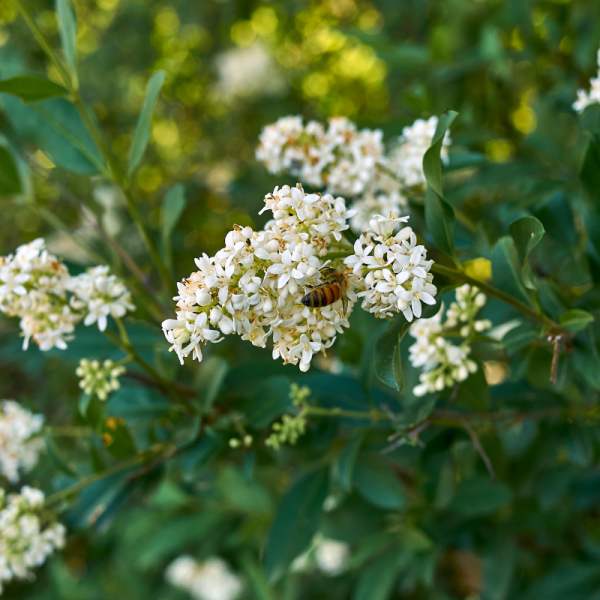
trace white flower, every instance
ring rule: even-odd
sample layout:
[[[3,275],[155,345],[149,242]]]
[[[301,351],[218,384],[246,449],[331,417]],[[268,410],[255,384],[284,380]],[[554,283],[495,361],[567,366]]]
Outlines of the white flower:
[[[227,234],[224,248],[213,257],[204,256],[195,261],[200,270],[178,284],[176,319],[169,319],[162,324],[165,336],[182,363],[191,353],[193,359],[202,360],[202,348],[209,342],[218,342],[226,335],[236,334],[256,346],[265,347],[269,337],[273,339],[273,357],[298,366],[304,371],[308,370],[314,354],[330,347],[338,333],[348,326],[347,318],[356,299],[352,290],[348,290],[348,314],[344,314],[341,300],[324,308],[308,308],[300,301],[307,292],[306,286],[319,284],[319,269],[323,267],[329,244],[342,238],[342,232],[348,228],[347,219],[352,215],[346,208],[343,199],[321,194],[307,194],[300,185],[293,188],[284,185],[265,197],[264,211],[270,211],[274,217],[261,232],[237,226]]]
[[[577,99],[573,104],[573,109],[577,112],[582,113],[590,104],[600,103],[600,51],[599,49],[597,58],[598,70],[598,75],[590,80],[590,90],[588,91],[581,89],[577,91]]]
[[[3,399],[0,403],[0,474],[7,478],[11,483],[16,483],[19,479],[19,471],[30,471],[37,462],[39,454],[44,446],[42,438],[30,438],[40,431],[43,423],[43,416],[33,414],[16,402]]]
[[[370,220],[377,214],[384,214],[394,213],[401,214],[407,210],[407,200],[399,191],[395,191],[388,193],[374,193],[369,191],[362,197],[354,202],[352,206],[355,214],[351,217],[351,224],[354,231],[361,232],[368,229]]]
[[[198,562],[189,556],[181,556],[171,563],[167,569],[165,576],[170,583],[187,591],[198,600],[234,600],[241,594],[243,587],[241,578],[233,573],[227,564],[220,558],[212,557],[203,562]]]
[[[12,494],[5,497],[4,492],[0,489],[0,594],[3,583],[16,579],[28,580],[33,578],[32,568],[42,565],[48,556],[58,549],[64,547],[66,531],[63,525],[48,518],[47,514],[42,515],[44,498],[43,491],[25,486],[21,490],[21,494]]]
[[[331,576],[335,576],[345,571],[348,567],[350,555],[349,547],[346,543],[327,539],[322,539],[317,542],[315,556],[318,568],[325,574]]]

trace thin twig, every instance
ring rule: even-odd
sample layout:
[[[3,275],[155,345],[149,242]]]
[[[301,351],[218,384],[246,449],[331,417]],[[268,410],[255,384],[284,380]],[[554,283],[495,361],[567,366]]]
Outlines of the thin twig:
[[[483,446],[479,438],[468,422],[464,421],[463,425],[465,429],[469,435],[474,445],[481,457],[486,466],[487,469],[490,476],[490,480],[493,485],[496,481],[496,475],[492,463]]]
[[[556,385],[557,381],[559,358],[561,349],[562,341],[562,335],[549,335],[548,339],[553,345],[553,355],[552,360],[550,377],[550,381],[552,385]]]

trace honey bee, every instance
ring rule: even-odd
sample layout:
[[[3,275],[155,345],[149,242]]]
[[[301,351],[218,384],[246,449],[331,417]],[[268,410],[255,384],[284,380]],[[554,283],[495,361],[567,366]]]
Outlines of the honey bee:
[[[320,272],[320,277],[323,283],[317,286],[306,286],[313,289],[301,299],[302,304],[308,307],[324,307],[332,304],[341,298],[343,309],[343,314],[346,314],[348,306],[347,290],[348,284],[348,279],[345,274],[330,267],[325,267]]]

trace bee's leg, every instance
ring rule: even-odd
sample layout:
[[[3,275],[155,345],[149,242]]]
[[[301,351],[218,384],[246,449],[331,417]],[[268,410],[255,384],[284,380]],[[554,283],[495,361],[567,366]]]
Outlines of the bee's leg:
[[[347,313],[348,305],[348,300],[345,294],[341,296],[342,301],[343,311],[344,317]]]

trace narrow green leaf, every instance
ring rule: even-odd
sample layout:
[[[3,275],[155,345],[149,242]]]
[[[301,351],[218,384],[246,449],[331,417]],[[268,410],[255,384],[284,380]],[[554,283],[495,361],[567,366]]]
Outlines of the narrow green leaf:
[[[526,268],[528,255],[538,244],[541,240],[545,232],[543,225],[538,219],[532,216],[524,216],[512,222],[509,226],[509,231],[515,245],[519,262],[521,266],[521,278],[524,285],[530,289],[535,289],[535,286],[530,268]]]
[[[351,492],[353,485],[354,466],[361,446],[364,438],[365,430],[359,430],[345,445],[340,452],[337,461],[337,471],[339,480],[342,486],[347,492]]]
[[[0,81],[0,92],[17,96],[24,102],[28,103],[43,100],[54,97],[64,96],[68,93],[63,87],[49,80],[36,77],[23,76],[13,77],[13,78]]]
[[[463,514],[472,516],[493,514],[512,501],[512,491],[508,486],[501,482],[497,482],[493,485],[487,476],[480,475],[470,479],[462,480],[457,487],[456,493],[449,507]]]
[[[8,149],[0,146],[0,195],[9,195],[21,193],[22,189],[21,181],[17,167],[12,155]]]
[[[383,334],[377,340],[375,351],[375,372],[379,380],[385,384],[399,391],[403,389],[404,379],[401,362],[400,351],[400,344],[409,327],[409,323],[406,322],[403,317],[399,316]]]
[[[162,221],[161,232],[163,255],[166,264],[170,268],[172,264],[172,235],[176,225],[180,218],[186,204],[184,185],[179,184],[172,187],[166,194],[163,201],[162,212]]]
[[[567,331],[574,332],[578,332],[584,330],[588,325],[594,321],[594,317],[586,311],[579,309],[571,309],[559,317],[559,322]]]
[[[529,297],[521,281],[521,268],[518,256],[512,238],[508,236],[499,239],[493,250],[492,257],[492,269],[493,279],[497,287],[507,293],[525,302],[530,303]]]
[[[427,183],[427,189],[425,199],[425,217],[428,229],[435,242],[441,250],[452,256],[456,263],[459,264],[454,247],[453,236],[455,221],[454,209],[444,200],[442,184],[442,170],[441,151],[444,137],[450,126],[459,114],[453,111],[445,111],[440,118],[430,147],[426,152],[423,158],[423,170]]]
[[[453,237],[455,222],[455,216],[452,207],[430,187],[428,186],[425,197],[425,217],[427,226],[430,233],[438,247],[456,260],[456,254],[454,246]]]
[[[277,573],[285,569],[309,544],[318,528],[323,503],[327,493],[327,469],[322,469],[311,473],[306,474],[292,484],[280,502],[276,516],[270,531],[266,551],[266,570],[268,578],[272,579]]]
[[[398,574],[400,562],[400,555],[401,551],[397,550],[385,553],[365,569],[360,575],[353,600],[385,600],[390,597],[394,583]]]
[[[274,596],[271,590],[263,569],[259,563],[253,558],[249,552],[242,554],[241,561],[242,568],[247,580],[253,595],[251,596],[256,600],[273,600]]]
[[[152,115],[156,101],[167,74],[163,71],[157,71],[151,77],[148,83],[147,91],[143,106],[137,122],[130,152],[128,172],[130,176],[139,164],[144,154],[150,138],[151,120]]]
[[[58,15],[59,25],[59,32],[64,53],[73,75],[76,75],[76,45],[77,29],[76,16],[72,6],[68,0],[56,0],[56,11]]]
[[[358,492],[364,499],[381,508],[388,509],[399,509],[404,507],[406,502],[405,499],[404,488],[395,474],[387,465],[378,460],[367,457],[361,457],[356,464],[354,472],[354,483]]]
[[[442,179],[442,172],[441,151],[444,137],[451,125],[458,115],[457,112],[447,110],[439,118],[436,130],[432,140],[431,145],[424,155],[423,160],[423,170],[428,186],[432,188],[437,195],[443,198]]]
[[[45,435],[45,445],[46,451],[48,455],[59,470],[70,476],[75,477],[76,473],[75,472],[60,455],[60,454],[53,438],[48,430]]]
[[[580,179],[583,185],[592,198],[596,199],[600,198],[600,136],[592,134],[588,134],[589,136],[580,172]]]

